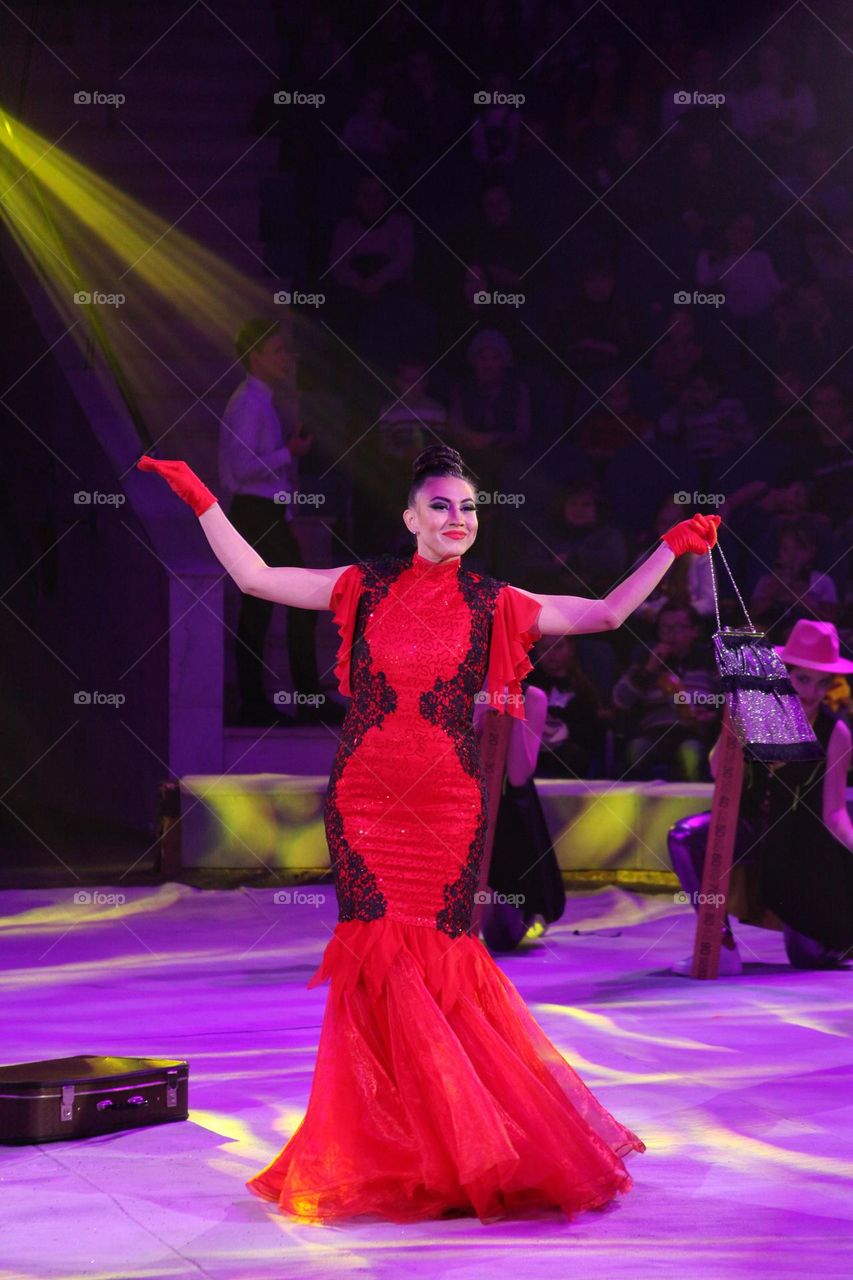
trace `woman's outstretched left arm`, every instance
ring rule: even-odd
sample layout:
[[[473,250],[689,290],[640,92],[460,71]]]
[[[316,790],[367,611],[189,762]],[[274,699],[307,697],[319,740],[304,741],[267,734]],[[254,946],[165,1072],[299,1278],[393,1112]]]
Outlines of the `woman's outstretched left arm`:
[[[662,543],[650,556],[602,599],[590,599],[569,595],[538,594],[521,590],[542,605],[537,624],[541,635],[587,634],[617,629],[657,586],[677,556],[686,552],[704,554],[715,544],[719,517],[696,515],[689,520],[682,521],[662,536]]]

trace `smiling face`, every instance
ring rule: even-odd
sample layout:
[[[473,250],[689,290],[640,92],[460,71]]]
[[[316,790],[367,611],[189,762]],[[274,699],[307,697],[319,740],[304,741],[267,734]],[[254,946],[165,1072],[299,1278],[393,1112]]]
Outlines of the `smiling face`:
[[[407,507],[403,514],[406,527],[417,536],[417,551],[423,558],[436,562],[459,556],[473,544],[478,529],[477,510],[474,491],[469,483],[457,477],[430,476],[424,483],[417,495],[414,507]],[[463,533],[464,537],[451,537],[452,533]]]

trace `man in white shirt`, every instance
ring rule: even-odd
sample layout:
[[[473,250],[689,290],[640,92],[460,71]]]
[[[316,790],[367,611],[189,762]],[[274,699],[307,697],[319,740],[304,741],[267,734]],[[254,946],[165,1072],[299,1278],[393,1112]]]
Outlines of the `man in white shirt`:
[[[292,357],[276,321],[255,318],[244,325],[236,337],[236,351],[248,376],[231,396],[224,412],[219,449],[220,479],[225,502],[230,498],[229,519],[270,566],[304,566],[300,545],[291,528],[296,462],[311,446],[311,436],[304,436],[298,426],[285,443],[282,426],[274,401],[274,389],[286,378]],[[299,702],[297,717],[288,716],[268,701],[264,685],[264,643],[273,611],[273,603],[244,594],[238,620],[236,659],[240,699],[239,722],[252,725],[317,721],[339,710],[334,704],[325,712],[323,699]],[[292,683],[298,695],[320,695],[315,646],[317,612],[289,607],[287,619],[287,640]]]

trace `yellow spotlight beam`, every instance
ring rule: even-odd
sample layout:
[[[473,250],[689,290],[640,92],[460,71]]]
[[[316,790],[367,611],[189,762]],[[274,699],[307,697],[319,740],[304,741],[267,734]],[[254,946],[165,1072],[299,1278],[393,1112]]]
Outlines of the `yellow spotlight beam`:
[[[148,417],[159,390],[172,396],[185,394],[189,412],[211,392],[224,401],[224,391],[217,388],[235,367],[233,338],[241,322],[253,316],[273,316],[274,281],[255,280],[228,263],[22,122],[4,113],[0,130],[0,215],[78,344],[90,356],[93,335],[134,416]],[[155,438],[165,438],[174,423],[158,421],[152,432]],[[292,314],[283,310],[280,317],[291,332],[295,327]],[[220,369],[220,376],[211,384],[210,369]]]

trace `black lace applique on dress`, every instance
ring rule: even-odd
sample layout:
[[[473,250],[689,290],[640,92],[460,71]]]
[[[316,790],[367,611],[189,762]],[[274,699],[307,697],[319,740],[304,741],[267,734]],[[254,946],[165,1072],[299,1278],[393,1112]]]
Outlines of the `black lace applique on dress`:
[[[480,770],[479,752],[473,721],[475,699],[485,682],[496,601],[505,583],[460,567],[447,584],[463,596],[471,621],[468,648],[456,671],[450,678],[439,678],[418,697],[418,710],[423,719],[438,727],[450,740],[463,771],[479,786],[479,810],[462,869],[455,879],[444,884],[440,893],[444,904],[435,917],[435,927],[454,938],[469,930],[480,872],[488,820],[486,788]],[[362,562],[363,587],[359,600],[352,646],[350,676],[352,698],[329,783],[324,815],[341,921],[378,919],[386,914],[388,903],[362,856],[346,840],[336,794],[341,773],[369,729],[378,726],[397,708],[398,696],[384,672],[372,670],[370,647],[365,634],[366,623],[395,580],[413,564],[410,559],[389,554]]]
[[[365,622],[405,564],[395,557],[384,556],[361,564],[364,583],[358,606],[357,620],[351,654],[350,686],[354,694],[342,730],[340,746],[335,758],[324,806],[324,820],[339,911],[339,920],[373,920],[385,915],[387,904],[374,875],[367,867],[361,855],[348,844],[343,829],[343,819],[336,801],[337,784],[346,763],[370,728],[379,724],[396,706],[396,697],[383,672],[372,672],[369,648],[364,632]]]
[[[421,714],[444,730],[453,742],[462,767],[472,777],[479,778],[479,753],[473,722],[474,699],[482,687],[485,679],[495,602],[503,583],[460,568],[458,577],[459,587],[470,611],[471,627],[469,648],[459,669],[450,680],[438,679],[432,689],[423,693],[420,700]],[[469,928],[478,883],[488,819],[485,785],[481,780],[481,810],[477,830],[471,842],[465,864],[459,876],[443,887],[444,907],[437,915],[435,926],[451,936],[458,936]]]

